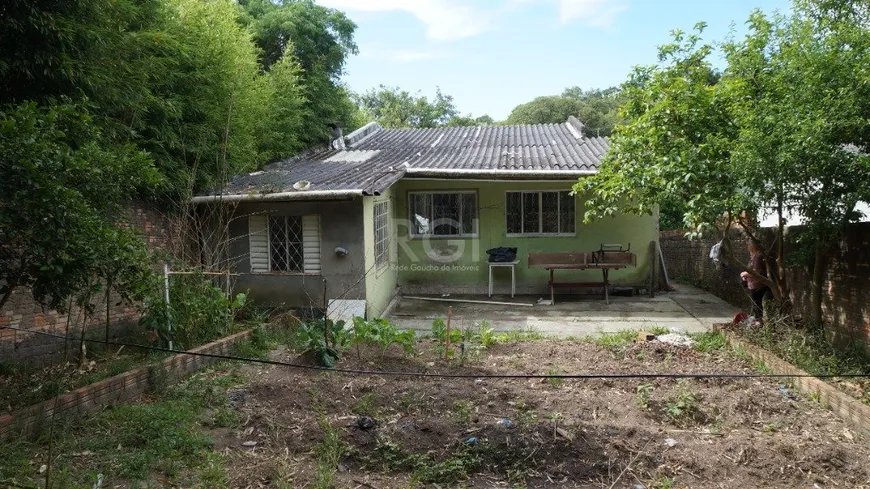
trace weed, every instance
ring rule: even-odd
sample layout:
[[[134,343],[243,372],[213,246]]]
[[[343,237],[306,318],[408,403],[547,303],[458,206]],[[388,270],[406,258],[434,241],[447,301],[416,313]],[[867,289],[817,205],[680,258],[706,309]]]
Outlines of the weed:
[[[525,426],[532,426],[537,423],[538,416],[532,407],[527,404],[524,400],[520,399],[516,403],[515,407],[517,408],[518,412],[516,420],[518,424]]]
[[[768,374],[773,373],[772,369],[766,364],[764,360],[760,359],[756,359],[752,364],[752,368],[758,372],[764,374]]]
[[[759,326],[746,327],[740,330],[740,334],[749,341],[771,351],[787,361],[812,374],[870,374],[870,358],[861,343],[853,341],[840,345],[835,343],[823,325],[811,325],[801,328],[797,327],[792,319],[787,317],[772,317]]]
[[[671,333],[672,331],[666,327],[662,326],[653,326],[655,327],[651,328],[649,332],[654,335],[658,336]]]
[[[674,488],[675,482],[674,478],[668,477],[661,477],[651,481],[648,487],[651,489],[670,489]]]
[[[348,449],[347,445],[341,440],[340,435],[337,429],[333,428],[327,418],[321,418],[320,423],[321,428],[324,434],[323,440],[315,447],[314,452],[317,462],[317,469],[314,487],[318,489],[328,489],[333,487],[333,479],[342,458]]]
[[[413,480],[426,484],[451,484],[467,478],[469,474],[474,472],[481,466],[481,457],[470,448],[464,447],[449,458],[439,462],[430,463],[422,465],[415,470],[412,476]]]
[[[811,401],[816,403],[821,404],[821,392],[816,390],[809,393],[807,397]]]
[[[524,330],[515,330],[499,333],[495,335],[495,339],[496,343],[502,344],[546,339],[546,336],[533,328],[529,328]]]
[[[642,384],[637,386],[635,395],[638,406],[643,409],[648,409],[651,395],[654,390],[654,386],[651,384]]]
[[[673,393],[665,401],[665,413],[668,418],[676,424],[682,424],[687,420],[693,418],[700,413],[699,406],[700,396],[688,389],[688,382],[680,381]]]
[[[188,479],[192,474],[204,488],[226,486],[222,455],[211,452],[212,442],[200,429],[203,411],[216,413],[217,424],[231,423],[233,415],[224,409],[227,389],[243,381],[233,365],[221,364],[208,371],[196,374],[184,382],[168,385],[161,394],[152,394],[152,402],[129,405],[121,405],[97,413],[82,420],[56,426],[54,432],[54,449],[59,453],[92,453],[87,457],[61,457],[55,460],[52,470],[53,487],[92,487],[95,483],[94,475],[99,469],[104,475],[103,487],[115,486],[125,481],[135,486],[137,482],[156,477],[173,486],[190,486]],[[4,446],[4,453],[15,454],[0,464],[0,485],[13,480],[18,486],[33,487],[45,476],[36,476],[28,461],[42,459],[46,449],[46,440],[20,441]],[[184,484],[176,483],[183,478]]]
[[[554,376],[563,375],[561,371],[553,369],[549,369],[544,373],[548,376],[547,381],[550,386],[556,388],[561,388],[564,384],[564,379],[559,377]]]
[[[454,416],[459,423],[466,424],[470,422],[471,420],[473,406],[471,402],[466,400],[458,400],[454,402],[452,412]]]
[[[231,428],[239,425],[241,421],[241,414],[239,411],[228,406],[219,406],[214,412],[210,419],[206,423],[208,426],[225,428]]]
[[[768,423],[765,423],[762,427],[762,431],[766,433],[775,433],[781,430],[786,425],[782,421],[778,420],[773,421]]]
[[[625,330],[611,333],[601,333],[588,339],[601,348],[606,348],[611,349],[620,348],[635,342],[637,338],[637,331],[629,330]]]
[[[413,481],[425,484],[452,484],[467,477],[482,466],[481,457],[473,447],[463,446],[444,460],[438,461],[433,459],[431,455],[425,455],[408,453],[399,445],[384,437],[379,437],[374,450],[362,456],[363,466],[375,469],[384,469],[395,472],[411,472]]]
[[[351,412],[357,415],[375,417],[377,412],[373,402],[373,393],[367,393],[351,404]]]
[[[719,350],[725,347],[727,343],[726,339],[723,333],[719,331],[709,331],[690,335],[691,338],[695,340],[694,349],[703,353],[707,353]]]

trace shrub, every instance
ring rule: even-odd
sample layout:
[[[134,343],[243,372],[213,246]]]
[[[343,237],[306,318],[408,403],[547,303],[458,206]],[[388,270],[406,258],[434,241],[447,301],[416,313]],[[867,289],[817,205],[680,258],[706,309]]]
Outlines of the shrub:
[[[201,274],[175,276],[170,284],[170,300],[168,306],[165,300],[162,285],[151,287],[150,297],[146,301],[146,309],[139,323],[156,333],[166,342],[172,341],[175,348],[190,348],[227,335],[232,332],[236,317],[244,311],[249,305],[246,294],[240,293],[233,298],[227,298],[224,291],[214,285],[212,281]]]
[[[411,355],[414,353],[415,331],[411,330],[399,331],[394,324],[385,319],[380,318],[367,321],[361,317],[355,317],[353,321],[353,328],[350,339],[350,344],[357,346],[358,357],[361,357],[360,352],[359,345],[367,345],[376,346],[381,349],[381,358],[385,354],[390,345],[397,344],[401,346],[406,354]]]
[[[349,342],[350,336],[345,329],[345,321],[336,322],[326,318],[300,323],[297,333],[296,343],[304,351],[310,351],[322,366],[332,368],[339,359]]]

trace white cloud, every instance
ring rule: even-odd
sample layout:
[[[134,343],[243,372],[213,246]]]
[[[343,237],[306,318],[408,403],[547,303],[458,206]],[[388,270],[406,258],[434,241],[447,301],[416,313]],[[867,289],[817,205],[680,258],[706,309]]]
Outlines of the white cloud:
[[[380,59],[403,63],[407,63],[428,60],[445,58],[447,55],[444,51],[433,49],[391,49],[376,45],[361,45],[359,49],[361,57]]]
[[[517,7],[521,5],[540,3],[551,3],[557,6],[561,22],[566,24],[576,22],[595,27],[610,27],[619,13],[628,8],[621,0],[508,0],[509,7]]]
[[[615,19],[616,15],[623,11],[627,8],[626,5],[610,0],[559,0],[559,10],[560,20],[564,23],[568,23],[576,21],[592,26],[601,27],[608,27],[612,25]]]
[[[486,31],[491,27],[491,15],[457,0],[317,0],[322,5],[350,12],[370,12],[401,11],[411,14],[426,26],[426,34],[430,39],[442,41],[451,41],[471,37]]]

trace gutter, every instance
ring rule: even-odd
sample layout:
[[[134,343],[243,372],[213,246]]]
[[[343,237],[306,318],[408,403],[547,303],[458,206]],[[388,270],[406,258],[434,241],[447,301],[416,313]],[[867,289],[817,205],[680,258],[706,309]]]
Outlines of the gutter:
[[[363,190],[358,189],[356,190],[323,190],[280,192],[266,194],[260,193],[238,194],[224,194],[195,196],[190,201],[195,204],[221,202],[251,202],[274,201],[299,200],[327,200],[345,198],[363,195]]]
[[[532,178],[552,179],[561,177],[570,178],[597,174],[597,170],[516,170],[494,169],[448,169],[426,168],[412,168],[405,168],[405,175],[411,177],[418,176],[437,177],[441,176],[448,177],[499,177]]]

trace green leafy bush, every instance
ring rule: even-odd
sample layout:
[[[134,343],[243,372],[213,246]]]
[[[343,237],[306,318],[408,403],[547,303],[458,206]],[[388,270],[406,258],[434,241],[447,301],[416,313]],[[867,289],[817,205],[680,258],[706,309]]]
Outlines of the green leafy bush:
[[[379,318],[367,321],[361,317],[355,317],[353,321],[353,328],[350,341],[351,345],[356,345],[358,356],[360,356],[359,345],[378,346],[381,350],[382,357],[391,344],[399,344],[407,355],[411,355],[414,353],[415,331],[411,330],[399,331],[394,324],[385,319]]]
[[[140,324],[156,332],[166,342],[172,341],[175,348],[190,348],[226,336],[234,331],[235,320],[249,305],[246,294],[240,293],[231,299],[226,297],[225,292],[214,285],[212,281],[201,274],[175,276],[171,281],[169,306],[165,301],[162,284],[153,286],[150,299],[146,303],[145,313],[140,320]]]
[[[350,341],[350,335],[345,328],[345,321],[336,322],[326,318],[322,318],[300,324],[297,330],[296,344],[304,351],[311,352],[320,364],[331,369],[339,359]]]

